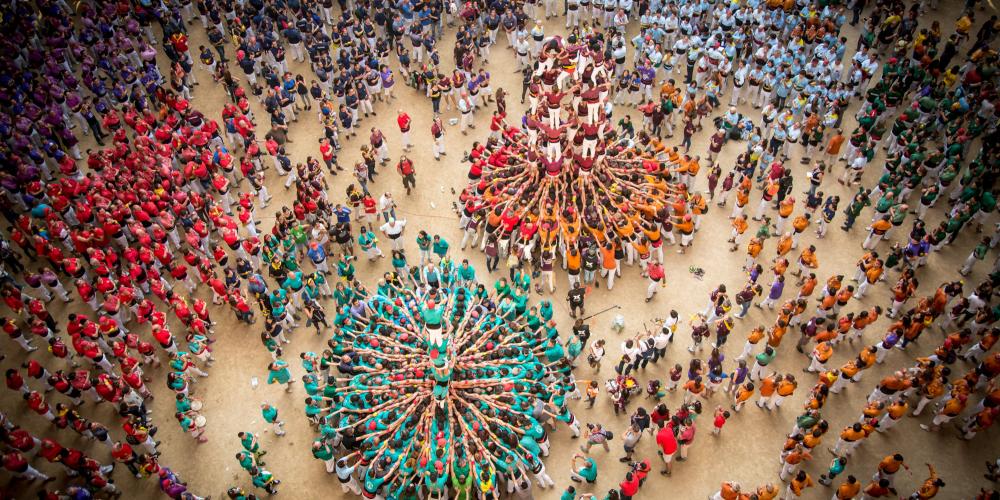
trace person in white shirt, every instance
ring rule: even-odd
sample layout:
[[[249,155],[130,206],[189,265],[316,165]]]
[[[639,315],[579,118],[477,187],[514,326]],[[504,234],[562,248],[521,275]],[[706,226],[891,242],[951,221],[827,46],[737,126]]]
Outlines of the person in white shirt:
[[[473,103],[469,97],[467,91],[463,90],[457,104],[458,109],[461,114],[460,130],[463,135],[467,135],[466,128],[476,128],[473,122],[474,118],[473,112],[474,108]]]
[[[403,250],[403,242],[401,237],[407,222],[405,219],[395,219],[394,217],[390,217],[388,221],[379,228],[391,241],[393,250]]]
[[[383,217],[385,222],[395,218],[395,211],[396,205],[395,201],[392,197],[391,193],[386,192],[379,198],[378,205],[379,209]]]
[[[747,81],[747,76],[749,72],[748,67],[741,61],[736,71],[733,75],[733,87],[729,106],[738,106],[740,101],[740,95]]]

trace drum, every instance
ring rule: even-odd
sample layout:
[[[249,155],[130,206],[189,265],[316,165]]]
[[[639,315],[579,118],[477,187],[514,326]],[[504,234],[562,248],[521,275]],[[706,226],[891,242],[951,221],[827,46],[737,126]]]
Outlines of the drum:
[[[207,420],[205,416],[200,415],[195,418],[195,425],[199,428],[204,428],[207,423]]]
[[[191,403],[191,409],[195,411],[199,411],[203,408],[203,403],[199,400],[192,400]]]

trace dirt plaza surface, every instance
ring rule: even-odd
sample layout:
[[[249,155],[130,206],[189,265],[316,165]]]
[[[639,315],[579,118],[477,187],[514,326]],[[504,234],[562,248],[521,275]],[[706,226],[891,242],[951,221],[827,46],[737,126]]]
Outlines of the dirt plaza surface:
[[[233,457],[241,448],[237,432],[247,430],[259,435],[269,468],[280,481],[280,498],[344,498],[339,482],[309,450],[316,433],[305,418],[299,352],[322,352],[329,337],[302,326],[290,334],[291,343],[284,348],[296,385],[290,393],[265,383],[270,356],[259,341],[261,321],[251,327],[237,321],[227,308],[212,307],[216,341],[212,347],[216,362],[191,390],[204,404],[208,442],[200,445],[180,431],[173,418],[174,402],[164,383],[167,368],[146,369],[155,398],[151,403],[162,463],[180,473],[192,491],[222,499],[228,486],[240,485],[252,492],[251,481]],[[650,303],[643,300],[648,283],[637,266],[624,266],[613,291],[595,287],[586,299],[587,314],[617,307],[591,319],[592,341],[606,339],[609,352],[597,372],[582,357],[574,373],[577,381],[599,380],[602,392],[592,410],[581,400],[569,404],[580,422],[599,423],[615,432],[610,454],[595,446],[588,454],[598,461],[599,481],[591,485],[570,482],[570,461],[584,439],[572,439],[565,425],[550,433],[551,455],[544,461],[556,487],[534,491],[535,498],[556,498],[570,485],[601,498],[621,481],[628,467],[618,460],[628,415],[615,415],[604,387],[620,356],[620,344],[676,310],[682,322],[665,358],[636,373],[642,387],[650,379],[666,380],[675,362],[686,368],[693,355],[706,359],[712,347],[691,355],[689,319],[705,308],[712,290],[724,283],[733,294],[747,281],[743,268],[747,235],[736,252],[729,252],[730,220],[733,194],[724,209],[711,202],[690,250],[680,255],[672,245],[664,249],[665,284]],[[485,142],[494,102],[486,102],[475,118],[476,127],[465,136],[448,120],[459,116],[442,105],[447,155],[436,161],[431,151],[431,99],[397,79],[394,100],[374,103],[376,115],[362,120],[357,138],[343,139],[338,162],[346,171],[327,179],[332,202],[346,202],[345,187],[356,180],[349,173],[372,126],[386,133],[391,160],[368,187],[375,198],[388,191],[398,200],[397,217],[406,220],[405,247],[411,262],[418,256],[415,237],[420,228],[451,242],[450,256],[458,262],[468,259],[487,288],[507,272],[502,260],[499,271],[488,273],[482,251],[458,248],[462,237],[453,203],[466,184],[469,165],[461,160],[475,141]],[[779,453],[817,375],[803,372],[810,358],[795,351],[794,341],[785,339],[772,370],[794,374],[800,385],[778,410],[768,411],[749,405],[728,421],[719,437],[711,434],[712,415],[718,405],[728,409],[732,399],[721,392],[702,402],[705,411],[695,420],[698,431],[687,461],[676,462],[671,476],[660,476],[654,436],[642,437],[634,457],[652,461],[653,470],[639,494],[643,498],[699,499],[712,495],[723,481],[739,481],[746,489],[771,482],[781,490]],[[925,480],[927,463],[932,463],[946,484],[938,498],[971,498],[990,482],[983,478],[983,462],[997,459],[1000,441],[995,428],[964,442],[951,424],[932,434],[919,428],[933,416],[929,411],[918,418],[907,417],[890,431],[872,436],[850,457],[846,471],[833,485],[851,473],[866,485],[882,457],[901,452],[911,470],[897,475],[895,487],[905,498]],[[885,364],[866,370],[862,381],[831,397],[821,411],[831,428],[805,468],[814,479],[826,471],[833,456],[827,451],[843,427],[857,421],[868,395],[879,379],[932,353],[947,333],[935,325],[906,351],[892,350]],[[817,239],[812,225],[799,242],[799,248],[816,245],[820,283],[833,274],[853,275],[871,211],[864,212],[850,233],[839,229],[844,214],[838,213],[824,239]],[[967,293],[986,277],[995,256],[994,249],[969,277],[959,277],[958,269],[982,236],[966,229],[956,242],[931,256],[929,265],[919,269],[919,296],[930,294],[941,282],[963,279]],[[492,87],[507,91],[507,122],[518,123],[527,106],[520,102],[521,82],[513,51],[498,39],[485,66],[492,76]],[[4,393],[2,409],[21,425],[41,436],[56,433],[63,444],[80,447],[109,463],[108,451],[67,431],[56,431],[30,413],[12,390]],[[298,121],[291,124],[286,150],[294,163],[319,155],[318,142],[324,133],[314,110],[299,112]],[[230,102],[223,88],[198,64],[192,106],[218,121],[223,104]],[[416,187],[408,197],[394,168],[402,149],[395,115],[400,108],[413,118],[411,136],[415,147],[406,153],[416,169]],[[752,307],[747,317],[737,321],[724,351],[728,372],[751,327],[772,325],[777,311]],[[275,211],[291,204],[294,194],[272,168],[265,173],[273,201],[258,213],[262,231],[269,231]],[[556,293],[532,294],[532,305],[543,298],[552,300],[561,338],[571,335],[565,271],[556,269]],[[863,344],[839,344],[829,366],[837,366],[856,356],[861,346],[875,343],[892,321],[884,316],[866,330]],[[893,271],[861,300],[853,300],[840,314],[891,304],[890,288],[899,272]],[[122,466],[114,476],[126,499],[161,497],[154,480],[134,480]],[[356,277],[370,289],[391,266],[388,259],[358,260]],[[793,196],[802,200],[808,187],[802,147],[796,147],[785,164],[795,173]],[[845,165],[838,161],[819,190],[841,196],[840,213],[856,190],[836,183]],[[88,403],[80,410],[120,434],[111,406]],[[261,417],[260,404],[266,402],[276,406],[288,434],[276,437]],[[935,19],[950,28],[960,6],[948,2],[921,18],[921,26]],[[726,174],[747,143],[729,140],[716,160]],[[691,154],[708,157],[708,141],[714,130],[707,119],[705,128],[694,136]],[[48,306],[62,323],[69,312],[91,313],[79,299],[65,307],[55,301]],[[5,338],[3,368],[19,365],[28,356]],[[439,44],[444,68],[450,69],[454,28],[449,28]],[[866,171],[861,185],[871,186],[878,178],[882,150]],[[615,104],[612,124],[627,112],[638,126],[643,117],[635,108]],[[546,35],[566,34],[562,16],[544,21]],[[946,217],[947,204],[942,202],[926,216],[928,228]],[[198,22],[190,26],[191,48],[208,43]],[[817,484],[804,498],[830,498],[834,489]],[[774,237],[766,242],[759,261],[767,268],[774,253]],[[662,399],[672,411],[682,403],[683,391],[679,390]],[[38,486],[10,484],[17,497],[27,498]],[[846,133],[855,127],[856,99],[842,124]],[[251,99],[257,122],[265,125],[268,115],[256,99]],[[290,62],[291,71],[312,79],[308,64]],[[639,396],[629,406],[630,412],[640,406],[650,411],[656,404]],[[706,190],[705,161],[692,189]],[[892,241],[905,240],[910,220],[892,234]],[[754,188],[746,213],[752,214],[762,195]],[[625,318],[621,334],[611,328],[616,314]],[[853,48],[858,30],[847,25],[848,46]],[[963,373],[974,366],[958,360],[952,373]],[[738,111],[759,118],[759,111],[744,103]],[[195,294],[208,302],[212,292],[202,286]],[[683,64],[678,64],[673,78],[683,81]],[[680,144],[680,127],[666,145]],[[130,328],[146,336],[148,324]],[[979,19],[989,18],[990,10],[975,13]],[[795,294],[790,282],[782,299]],[[691,268],[703,268],[704,277],[697,277]],[[627,39],[639,30],[633,21]],[[750,236],[761,223],[751,221]],[[984,225],[991,233],[995,216]],[[85,138],[86,147],[95,147],[90,136]],[[759,280],[766,291],[769,277]],[[816,306],[811,299],[806,317]],[[388,255],[388,240],[380,245]],[[881,254],[891,243],[882,242]]]

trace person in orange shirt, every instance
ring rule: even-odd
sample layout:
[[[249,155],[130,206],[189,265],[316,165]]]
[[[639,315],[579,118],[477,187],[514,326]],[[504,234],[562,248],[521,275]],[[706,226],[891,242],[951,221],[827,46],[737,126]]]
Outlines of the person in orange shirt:
[[[783,481],[788,481],[790,477],[798,472],[800,466],[806,461],[812,458],[811,454],[798,443],[791,452],[785,455],[782,461],[782,467],[779,473],[779,478]]]
[[[729,218],[735,218],[743,215],[744,210],[749,201],[749,197],[751,186],[747,185],[741,183],[737,188],[736,193],[736,202]],[[744,177],[744,179],[749,179],[748,177]]]
[[[796,284],[800,287],[804,281],[801,277],[803,272],[807,269],[816,269],[818,266],[818,259],[815,253],[817,248],[813,245],[811,245],[801,252],[797,261],[796,269],[792,274],[792,275],[800,278]]]
[[[929,476],[919,488],[908,498],[923,500],[935,497],[941,488],[945,486],[944,481],[939,478],[933,466],[929,463],[924,465],[927,465],[929,472]]]
[[[854,297],[858,299],[862,298],[869,287],[877,283],[881,278],[884,271],[884,265],[882,260],[876,258],[873,262],[866,267],[864,271],[864,278],[859,285]]]
[[[828,165],[832,166],[835,160],[839,157],[841,148],[846,139],[846,138],[843,134],[842,130],[838,129],[830,138],[824,151],[823,162],[824,166]]]
[[[996,407],[983,407],[983,409],[973,414],[966,418],[961,430],[963,439],[968,440],[973,439],[978,432],[984,431],[993,425],[1000,413],[1000,408]]]
[[[806,212],[793,219],[792,224],[793,232],[792,236],[793,242],[792,248],[795,249],[798,247],[798,241],[800,236],[808,227],[810,223],[811,215],[810,213]]]
[[[851,454],[861,442],[865,435],[861,422],[856,422],[850,426],[847,426],[841,433],[837,442],[834,447],[830,448],[830,452],[837,456],[850,456]]]
[[[776,350],[780,345],[781,341],[787,330],[787,323],[782,320],[778,320],[768,333],[767,344]]]
[[[801,469],[788,486],[784,498],[787,500],[801,498],[806,488],[813,487],[814,483],[810,475]]]
[[[745,385],[741,386],[736,392],[734,399],[734,403],[731,407],[735,412],[739,412],[745,405],[748,400],[752,397],[755,392],[755,385],[751,382],[747,382]]]
[[[740,214],[738,217],[734,218],[731,224],[733,229],[731,234],[731,238],[727,241],[733,245],[730,248],[730,252],[736,251],[739,243],[739,239],[744,233],[748,227],[748,223],[745,215]]]
[[[741,485],[737,482],[723,482],[721,485],[720,490],[710,497],[713,500],[738,500],[741,496]]]
[[[763,242],[755,236],[750,241],[747,246],[747,257],[745,265],[743,269],[746,271],[752,270],[756,262],[756,260],[763,248]]]
[[[963,412],[967,404],[968,394],[960,393],[956,395],[954,394],[945,401],[938,412],[933,419],[931,425],[923,424],[919,424],[923,430],[932,432],[940,430],[941,425],[949,422]]]
[[[851,329],[847,337],[848,342],[852,344],[855,339],[861,340],[863,333],[867,326],[875,322],[881,314],[882,310],[880,306],[873,306],[869,311],[862,311],[856,315],[852,323]]]
[[[765,330],[763,326],[758,325],[748,332],[746,342],[740,355],[735,359],[738,361],[745,360],[752,351],[755,345],[756,346],[765,335]]]
[[[853,500],[861,490],[861,485],[855,476],[849,475],[845,481],[837,489],[832,500]]]
[[[829,342],[819,342],[813,350],[811,354],[811,362],[808,368],[807,368],[802,371],[809,372],[818,373],[826,370],[826,364],[833,353],[833,348]]]
[[[783,256],[790,252],[792,245],[792,241],[791,234],[786,232],[780,236],[776,246],[776,252],[778,256]]]
[[[822,292],[822,297],[830,296],[834,296],[838,292],[842,285],[843,275],[833,275],[828,279]]]
[[[884,479],[888,481],[889,488],[893,488],[894,479],[897,472],[902,468],[909,470],[909,466],[905,463],[902,455],[897,453],[897,454],[885,456],[878,464],[876,473],[873,479],[880,481]]]
[[[1000,337],[1000,329],[996,328],[983,331],[982,336],[978,342],[974,344],[961,355],[959,357],[963,359],[977,364],[981,362],[982,357],[995,345]]]
[[[807,298],[813,294],[815,287],[818,283],[815,273],[810,273],[801,280],[799,293],[798,298],[803,299]]]
[[[760,395],[755,404],[760,408],[770,410],[768,403],[775,392],[778,378],[783,377],[779,375],[776,376],[773,374],[763,378],[760,383],[759,393]]]
[[[757,500],[774,500],[778,496],[779,492],[778,488],[771,483],[766,484],[758,487],[755,492]]]
[[[693,215],[694,229],[699,231],[703,213],[704,215],[707,211],[707,203],[701,193],[696,192],[689,201],[691,207],[691,211]]]
[[[864,499],[890,498],[893,496],[893,491],[890,489],[888,481],[883,479],[884,480],[874,481],[870,482],[868,486],[864,490]]]
[[[695,229],[691,214],[686,214],[674,224],[680,233],[681,237],[680,247],[677,252],[683,254],[690,245],[693,240],[693,234]]]
[[[884,239],[887,233],[892,227],[888,214],[880,218],[871,224],[869,234],[863,243],[862,247],[867,250],[874,249],[881,240]]]
[[[615,244],[609,239],[600,247],[602,258],[602,263],[601,278],[607,278],[607,287],[610,292],[613,288],[616,275],[620,275],[619,262],[616,258],[616,253]]]
[[[818,301],[820,302],[816,309],[816,314],[827,318],[831,318],[835,316],[833,310],[836,303],[836,294],[826,294]]]
[[[684,399],[685,404],[690,404],[697,400],[697,397],[703,393],[705,389],[705,385],[703,384],[701,376],[696,376],[695,378],[687,382],[682,386],[685,390]]]
[[[855,291],[853,285],[848,285],[837,292],[836,296],[836,300],[833,306],[833,315],[837,315],[842,308],[848,303],[853,296]]]
[[[776,223],[775,233],[780,234],[785,233],[785,227],[791,217],[794,209],[795,199],[794,197],[788,197],[778,203],[778,220]]]
[[[881,419],[878,426],[877,431],[883,433],[887,431],[896,425],[908,411],[908,403],[906,398],[899,398],[891,403],[886,409],[886,412]]]
[[[784,377],[777,380],[775,393],[771,398],[769,402],[769,406],[772,410],[780,408],[782,401],[793,394],[797,386],[797,382],[792,374],[786,374]]]

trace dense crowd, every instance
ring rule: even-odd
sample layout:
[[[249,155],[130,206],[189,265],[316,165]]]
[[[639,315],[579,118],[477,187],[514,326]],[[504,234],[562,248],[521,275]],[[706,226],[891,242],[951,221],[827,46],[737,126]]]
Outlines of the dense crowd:
[[[805,378],[777,369],[781,339],[794,326],[805,371],[820,374],[780,453],[782,486],[722,483],[717,499],[793,497],[846,473],[851,453],[877,432],[888,432],[905,414],[934,414],[921,426],[930,433],[955,420],[961,438],[972,439],[993,425],[1000,403],[996,286],[1000,278],[1000,258],[983,280],[920,287],[921,271],[959,238],[974,246],[958,272],[969,276],[1000,240],[996,227],[998,18],[977,22],[974,2],[962,11],[952,29],[919,21],[931,4],[750,1],[743,3],[582,0],[523,2],[216,1],[68,3],[59,0],[4,4],[0,89],[4,237],[0,242],[0,294],[8,310],[0,325],[24,353],[6,352],[5,383],[22,406],[5,405],[0,428],[4,469],[16,477],[39,482],[40,499],[122,495],[110,475],[119,463],[137,478],[153,477],[169,498],[202,499],[161,460],[150,405],[154,373],[170,392],[176,426],[199,444],[207,441],[203,401],[193,394],[212,366],[217,319],[226,313],[257,330],[272,362],[260,374],[291,391],[295,381],[286,352],[291,333],[304,326],[327,338],[328,350],[301,353],[306,416],[319,432],[311,451],[345,487],[368,498],[495,497],[506,491],[530,499],[533,485],[553,487],[542,458],[548,454],[547,435],[560,420],[584,441],[570,476],[580,483],[597,481],[593,446],[610,449],[612,423],[582,426],[567,400],[584,398],[593,407],[603,385],[572,375],[580,357],[599,370],[607,342],[591,336],[583,304],[599,270],[611,290],[624,262],[648,278],[647,303],[665,283],[663,247],[680,239],[681,249],[710,244],[695,236],[712,203],[724,207],[733,193],[731,248],[738,251],[751,224],[761,222],[746,245],[745,283],[732,297],[721,284],[689,322],[691,360],[640,381],[648,366],[656,367],[685,323],[674,310],[651,331],[623,339],[615,376],[603,383],[616,414],[631,415],[621,437],[627,471],[607,499],[634,497],[654,467],[635,449],[646,431],[654,435],[666,475],[689,455],[701,414],[710,415],[714,436],[754,397],[759,408],[776,411]],[[392,101],[396,77],[431,100],[433,157],[445,156],[445,114],[453,113],[463,135],[474,129],[476,114],[489,113],[489,137],[468,151],[470,185],[458,196],[463,242],[484,249],[490,274],[503,258],[510,273],[489,287],[440,235],[408,229],[391,194],[372,195],[379,168],[390,161],[387,135],[365,121],[395,109],[404,153],[411,148],[411,118]],[[830,396],[860,382],[865,369],[891,362],[899,369],[878,381],[859,417],[836,436],[830,470],[816,480],[802,468],[833,424],[820,415]],[[818,280],[818,251],[806,229],[823,238],[838,214],[849,232],[859,218],[867,222],[858,267]],[[484,63],[494,45],[505,41],[518,63],[529,111],[514,122]],[[835,499],[896,495],[894,477],[906,461],[890,452],[868,483],[852,474],[835,488]],[[531,280],[541,277],[552,294],[559,260],[569,277],[568,304],[577,321],[570,334],[556,330],[550,299],[530,306]],[[255,488],[273,495],[281,482],[266,467],[258,435],[241,430],[238,459]],[[285,147],[314,108],[323,130],[316,156],[292,159]],[[748,327],[741,354],[727,361],[725,343],[753,305],[778,312],[772,326]],[[342,149],[360,133],[365,140],[342,201],[330,189]],[[384,259],[379,235],[390,241],[389,271],[370,289],[357,278],[356,261]],[[191,102],[199,85],[220,85],[229,99],[217,117],[203,115]],[[896,357],[935,326],[947,333],[931,356],[905,360]],[[946,483],[929,463],[929,476],[910,498],[933,498]],[[294,199],[264,218],[277,176]],[[408,195],[415,186],[415,163],[403,154],[395,165]],[[860,304],[870,288],[892,282],[887,307]],[[713,131],[705,155],[691,154],[693,136],[705,127]],[[285,434],[276,408],[265,402],[260,413],[278,436]],[[450,62],[437,51],[446,29],[458,25]],[[566,34],[546,34],[541,18],[566,16]],[[806,176],[805,203],[796,203],[792,183]],[[673,410],[659,400],[680,389],[684,402]],[[833,177],[855,195],[843,201],[831,191]],[[105,448],[68,446],[72,432]],[[857,46],[849,47],[845,25],[861,25]],[[739,151],[734,166],[718,163],[723,148]],[[203,29],[208,45],[192,47],[190,29]],[[830,364],[835,349],[853,354],[841,367]],[[419,257],[407,253],[404,242],[413,231]],[[630,409],[644,392],[656,407]],[[881,333],[870,332],[883,315],[891,320]],[[230,498],[256,497],[234,485]],[[44,419],[52,432],[32,433]]]

